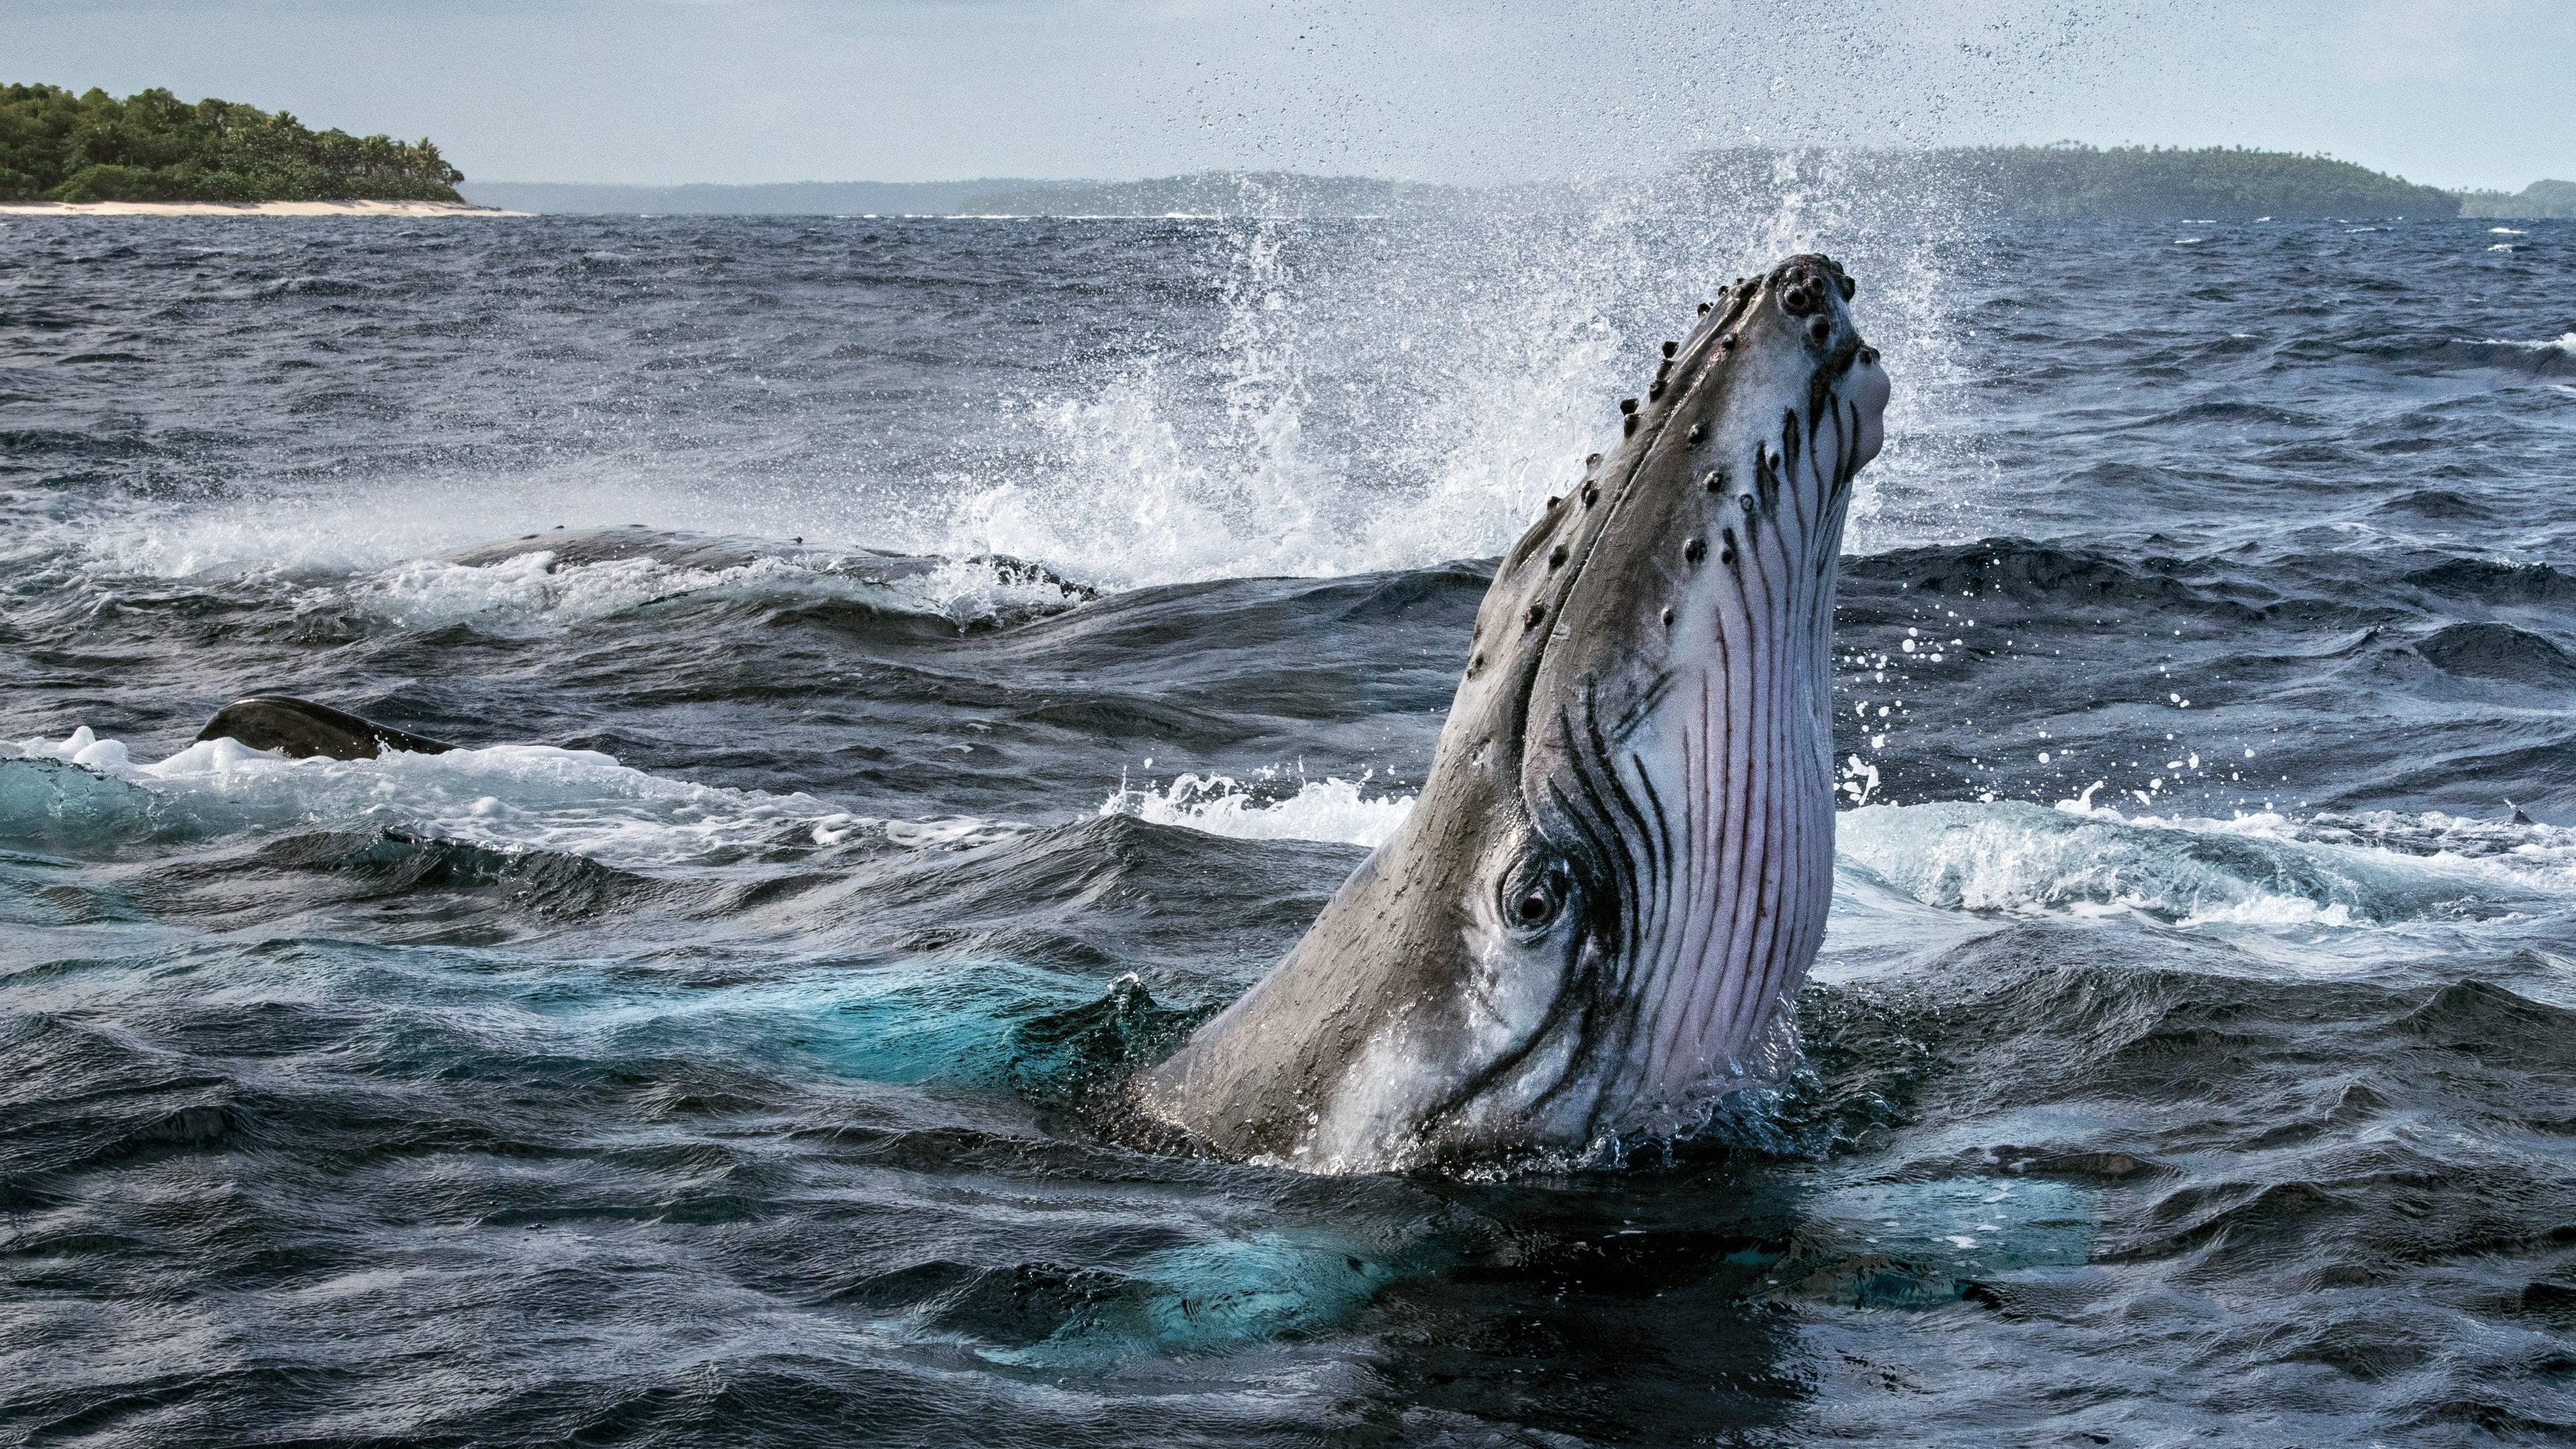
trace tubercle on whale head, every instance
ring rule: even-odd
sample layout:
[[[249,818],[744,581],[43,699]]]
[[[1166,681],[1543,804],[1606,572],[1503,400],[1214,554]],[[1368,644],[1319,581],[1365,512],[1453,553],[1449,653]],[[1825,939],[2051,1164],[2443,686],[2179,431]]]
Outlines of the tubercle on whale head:
[[[1726,290],[1666,352],[1646,398],[1622,406],[1622,436],[1551,504],[1502,562],[1479,613],[1465,672],[1413,813],[1341,890],[1287,960],[1139,1082],[1138,1105],[1228,1156],[1271,1156],[1312,1171],[1380,1170],[1436,1157],[1570,1146],[1662,1122],[1709,1085],[1749,1071],[1814,954],[1830,892],[1832,813],[1828,687],[1834,564],[1853,475],[1878,451],[1889,380],[1851,321],[1852,281],[1829,258],[1802,255]]]
[[[1584,507],[1547,509],[1506,555],[1479,614],[1477,637],[1498,640],[1497,621],[1537,610],[1556,624],[1520,649],[1515,668],[1488,666],[1483,687],[1505,709],[1546,692],[1541,660],[1560,678],[1633,673],[1674,643],[1648,630],[1703,563],[1741,567],[1762,547],[1795,549],[1810,567],[1833,563],[1853,476],[1882,448],[1890,381],[1878,353],[1861,339],[1846,304],[1858,289],[1837,263],[1821,255],[1802,255],[1725,289],[1684,342],[1666,345],[1672,385],[1663,398],[1630,412],[1640,426],[1608,454],[1592,454],[1571,490]]]

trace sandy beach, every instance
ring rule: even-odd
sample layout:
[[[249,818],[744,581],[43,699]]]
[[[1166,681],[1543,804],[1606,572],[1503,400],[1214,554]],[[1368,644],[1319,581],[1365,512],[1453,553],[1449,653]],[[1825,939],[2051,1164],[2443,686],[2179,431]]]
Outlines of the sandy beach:
[[[57,215],[61,216],[278,217],[334,217],[357,216],[418,218],[441,217],[507,218],[535,214],[446,202],[365,200],[361,201],[278,201],[250,203],[162,202],[0,203],[0,216]]]

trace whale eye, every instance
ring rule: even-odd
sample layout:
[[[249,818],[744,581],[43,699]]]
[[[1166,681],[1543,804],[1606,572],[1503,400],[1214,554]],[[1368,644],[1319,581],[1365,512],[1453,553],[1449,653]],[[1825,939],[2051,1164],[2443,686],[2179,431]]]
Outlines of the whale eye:
[[[1562,865],[1550,864],[1536,872],[1522,877],[1507,893],[1504,902],[1505,914],[1509,925],[1519,934],[1534,935],[1548,930],[1563,912],[1569,892],[1569,880]]]

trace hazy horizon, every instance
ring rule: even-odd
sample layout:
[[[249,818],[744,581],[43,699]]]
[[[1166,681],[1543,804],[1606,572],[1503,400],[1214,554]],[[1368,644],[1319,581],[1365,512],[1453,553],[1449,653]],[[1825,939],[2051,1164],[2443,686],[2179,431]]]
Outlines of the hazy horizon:
[[[292,111],[312,125],[434,139],[473,182],[634,186],[1121,180],[1212,170],[1273,170],[1471,185],[1651,172],[1683,152],[1746,143],[1923,146],[1988,144],[2227,145],[2331,156],[2429,185],[2515,191],[2538,179],[2576,175],[2576,113],[2558,101],[2560,61],[2576,50],[2576,8],[2528,0],[2295,0],[2249,15],[2208,0],[1931,0],[1896,18],[1847,0],[1763,4],[1625,0],[1581,6],[1430,0],[1387,15],[1344,0],[1290,6],[1233,0],[740,0],[574,0],[529,13],[488,0],[254,1],[205,8],[154,0],[74,0],[10,17],[13,78],[124,93],[154,86]]]
[[[696,180],[661,182],[616,182],[540,177],[470,177],[464,186],[533,186],[627,190],[677,190],[693,188],[756,189],[807,187],[970,187],[986,185],[1115,186],[1207,175],[1284,175],[1319,181],[1389,182],[1402,185],[1451,186],[1467,189],[1524,185],[1546,186],[1604,179],[1602,172],[1586,177],[1539,176],[1466,182],[1425,182],[1354,171],[1329,172],[1291,165],[1259,168],[1214,166],[1149,174],[1046,176],[990,174],[894,180],[871,176],[816,176],[766,181]],[[2454,191],[2500,191],[2516,194],[2532,183],[2569,179],[2563,175],[2535,176],[2522,185],[2497,187],[2447,187]],[[2330,160],[2347,161],[2351,158],[2324,153],[2286,153],[2270,147],[2246,147],[2272,154],[2323,154]],[[1903,149],[1895,147],[1853,148],[1887,153]],[[2154,141],[2119,144],[2155,147]],[[2006,145],[2044,145],[2053,143],[1995,143]],[[2561,170],[2576,173],[2576,164]]]

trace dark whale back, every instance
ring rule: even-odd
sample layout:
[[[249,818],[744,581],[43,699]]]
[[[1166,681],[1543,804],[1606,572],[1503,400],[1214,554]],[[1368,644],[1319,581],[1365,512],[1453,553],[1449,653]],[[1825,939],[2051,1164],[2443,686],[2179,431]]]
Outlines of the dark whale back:
[[[275,750],[291,758],[372,759],[389,750],[433,755],[455,749],[452,744],[372,722],[327,706],[286,696],[251,696],[219,709],[196,738],[201,741],[230,737],[252,749]]]

